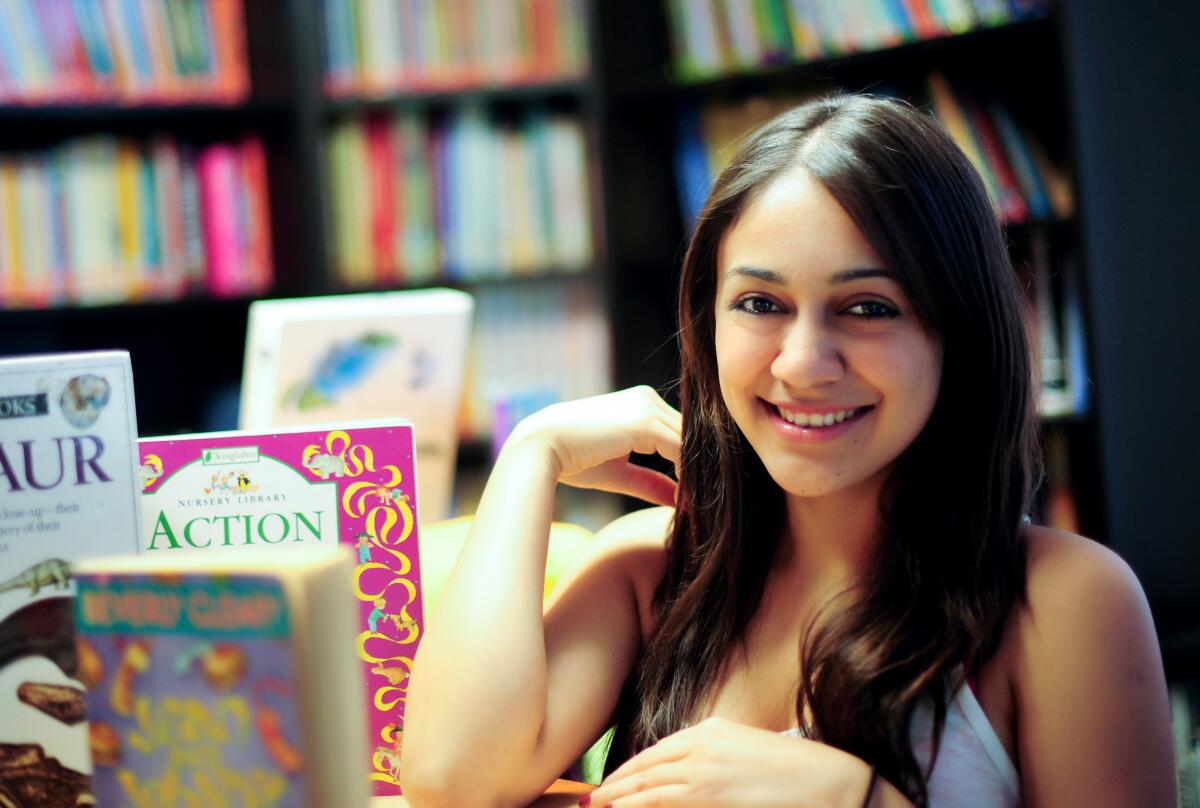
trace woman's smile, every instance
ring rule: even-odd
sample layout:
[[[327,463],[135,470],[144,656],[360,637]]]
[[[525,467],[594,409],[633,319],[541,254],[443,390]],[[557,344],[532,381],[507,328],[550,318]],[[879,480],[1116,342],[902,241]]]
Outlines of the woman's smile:
[[[780,434],[786,439],[809,443],[831,441],[841,437],[855,429],[875,408],[871,405],[840,407],[832,406],[799,408],[775,404],[762,400],[763,408]]]

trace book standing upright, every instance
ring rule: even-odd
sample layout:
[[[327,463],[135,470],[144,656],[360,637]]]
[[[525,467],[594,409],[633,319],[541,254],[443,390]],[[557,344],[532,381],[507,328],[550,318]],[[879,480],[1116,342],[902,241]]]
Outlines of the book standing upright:
[[[392,420],[254,432],[211,433],[142,440],[139,445],[143,470],[142,527],[144,554],[156,558],[177,558],[185,566],[190,556],[202,564],[213,558],[236,564],[238,558],[269,552],[282,561],[298,556],[324,557],[350,547],[356,563],[347,579],[347,599],[353,597],[356,628],[352,643],[365,698],[356,705],[347,700],[341,709],[359,709],[366,717],[369,746],[358,769],[380,795],[398,793],[397,773],[403,735],[403,708],[412,662],[424,623],[418,547],[418,520],[414,429],[409,423]]]
[[[138,552],[138,479],[134,398],[129,354],[115,351],[82,354],[47,355],[0,361],[0,804],[44,808],[85,804],[91,798],[86,723],[73,631],[74,561],[86,557]]]

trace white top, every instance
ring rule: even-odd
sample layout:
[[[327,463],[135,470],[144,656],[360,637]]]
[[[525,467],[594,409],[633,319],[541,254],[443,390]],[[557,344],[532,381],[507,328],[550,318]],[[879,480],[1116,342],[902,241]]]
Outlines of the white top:
[[[939,754],[928,784],[929,808],[1018,808],[1022,805],[1019,775],[995,731],[970,687],[964,681],[947,706],[947,713]],[[924,704],[914,714],[910,737],[915,755],[922,768],[927,765],[931,749],[932,705]],[[799,736],[801,732],[797,727],[785,734]]]

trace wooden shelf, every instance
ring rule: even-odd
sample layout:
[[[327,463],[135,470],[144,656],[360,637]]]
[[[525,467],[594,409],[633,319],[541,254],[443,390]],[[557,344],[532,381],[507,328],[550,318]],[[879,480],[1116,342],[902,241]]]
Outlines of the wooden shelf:
[[[905,71],[944,68],[947,62],[966,57],[978,58],[981,53],[1005,51],[1015,45],[1037,37],[1051,38],[1054,34],[1052,21],[1046,16],[929,39],[908,41],[893,47],[857,52],[805,62],[781,62],[689,81],[685,81],[665,76],[634,91],[628,100],[645,101],[667,98],[678,100],[699,100],[722,96],[738,97],[770,90],[800,89],[846,73],[880,74],[882,66],[903,67]]]
[[[159,104],[132,104],[100,103],[96,104],[0,105],[0,124],[89,124],[103,129],[124,124],[150,122],[169,128],[198,119],[213,119],[242,121],[253,123],[280,116],[287,109],[283,103],[253,101],[235,104],[203,103]]]
[[[589,85],[587,78],[578,78],[523,84],[489,85],[453,90],[422,90],[378,96],[358,96],[346,98],[331,97],[324,100],[323,116],[328,120],[394,110],[409,107],[457,107],[472,104],[485,104],[489,105],[543,101],[577,100],[585,94]]]

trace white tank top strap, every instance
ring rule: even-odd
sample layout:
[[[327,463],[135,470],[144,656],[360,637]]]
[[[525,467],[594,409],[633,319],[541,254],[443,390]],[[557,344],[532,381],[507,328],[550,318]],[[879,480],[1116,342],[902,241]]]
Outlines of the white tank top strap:
[[[955,696],[954,701],[974,732],[978,740],[990,759],[1015,804],[1020,804],[1020,780],[1018,771],[972,689],[967,682],[963,681]]]

